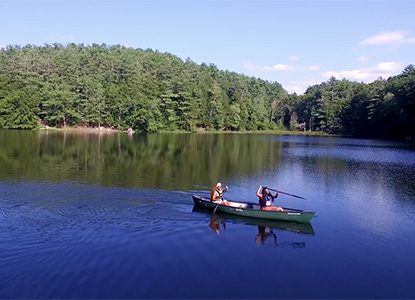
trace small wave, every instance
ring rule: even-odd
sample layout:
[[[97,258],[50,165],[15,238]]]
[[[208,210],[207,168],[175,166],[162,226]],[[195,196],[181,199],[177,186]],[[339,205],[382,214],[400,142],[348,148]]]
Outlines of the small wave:
[[[393,164],[411,166],[415,166],[415,156],[413,151],[398,149],[378,148],[376,149],[360,147],[348,148],[347,147],[341,148],[329,148],[297,147],[299,148],[286,149],[284,153],[297,157],[329,158],[347,161],[366,162],[388,164]]]
[[[14,214],[11,211],[0,207],[0,216],[1,216],[5,218],[9,218]]]
[[[97,206],[86,204],[82,204],[78,205],[75,205],[59,207],[58,210],[59,214],[65,217],[78,217],[93,216],[102,215],[110,213],[112,213],[115,211],[112,209],[107,207]]]

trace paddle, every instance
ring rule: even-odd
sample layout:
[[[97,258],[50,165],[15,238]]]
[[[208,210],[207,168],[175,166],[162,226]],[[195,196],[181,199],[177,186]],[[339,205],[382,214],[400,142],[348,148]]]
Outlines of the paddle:
[[[214,210],[212,215],[215,214],[217,207],[218,209],[219,202],[218,202]]]
[[[294,197],[301,199],[307,200],[306,199],[306,198],[299,196],[284,192],[280,191],[279,192],[279,193]],[[270,188],[268,188],[269,190],[277,192],[278,190]]]

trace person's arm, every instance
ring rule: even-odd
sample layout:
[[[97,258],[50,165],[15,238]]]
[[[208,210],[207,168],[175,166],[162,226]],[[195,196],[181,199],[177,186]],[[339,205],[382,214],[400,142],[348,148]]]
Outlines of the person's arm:
[[[262,186],[260,185],[256,193],[256,197],[257,195],[261,200],[262,198],[262,194],[260,192],[262,188]]]
[[[272,197],[275,199],[279,196],[279,192],[280,192],[278,189],[275,195],[275,196]]]
[[[223,193],[227,192],[228,191],[228,187],[227,185],[223,191]]]

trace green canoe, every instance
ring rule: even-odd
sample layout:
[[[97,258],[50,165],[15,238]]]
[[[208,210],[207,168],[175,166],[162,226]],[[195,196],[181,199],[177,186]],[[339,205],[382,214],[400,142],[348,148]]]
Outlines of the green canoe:
[[[311,211],[307,211],[283,207],[284,211],[266,211],[262,210],[260,205],[254,203],[235,201],[228,201],[228,205],[219,204],[211,202],[209,198],[193,195],[193,199],[195,206],[203,207],[209,209],[215,210],[235,215],[253,218],[272,220],[285,221],[289,221],[303,223],[310,223],[313,218],[314,218],[315,212]]]

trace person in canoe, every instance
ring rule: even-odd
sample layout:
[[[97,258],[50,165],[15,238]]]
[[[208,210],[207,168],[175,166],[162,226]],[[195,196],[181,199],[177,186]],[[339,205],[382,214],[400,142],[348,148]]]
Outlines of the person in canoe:
[[[259,203],[261,206],[262,210],[273,211],[283,211],[283,207],[273,206],[272,207],[272,203],[274,199],[278,197],[279,193],[279,191],[277,191],[275,195],[272,195],[267,187],[263,187],[260,185],[255,195],[259,197]]]
[[[223,194],[228,191],[228,186],[225,187],[225,189],[222,189],[222,186],[220,182],[218,182],[213,186],[211,190],[210,197],[211,202],[218,203],[226,204],[226,200],[223,200]]]

